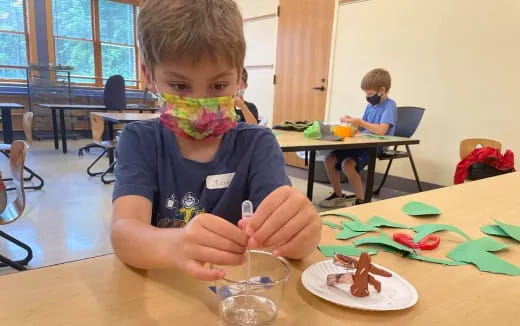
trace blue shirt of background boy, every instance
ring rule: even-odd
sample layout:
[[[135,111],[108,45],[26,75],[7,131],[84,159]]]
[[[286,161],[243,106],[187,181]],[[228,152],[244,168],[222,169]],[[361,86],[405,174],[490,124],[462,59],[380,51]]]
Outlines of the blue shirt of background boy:
[[[377,105],[368,104],[362,117],[362,121],[363,120],[370,123],[379,124],[385,123],[389,124],[389,128],[385,135],[393,136],[395,132],[395,128],[397,120],[397,109],[396,104],[394,100],[388,98],[383,102]],[[361,128],[359,129],[364,133],[371,133],[368,130]]]
[[[113,200],[126,195],[138,195],[148,198],[153,204],[152,225],[163,227],[182,227],[199,213],[211,213],[236,224],[241,217],[241,202],[248,199],[252,201],[256,209],[265,197],[278,187],[290,184],[285,168],[284,158],[275,137],[269,129],[240,123],[224,136],[214,159],[206,164],[185,159],[180,152],[174,134],[156,119],[128,124],[124,130],[117,148],[118,158],[116,169],[116,182],[113,195]]]

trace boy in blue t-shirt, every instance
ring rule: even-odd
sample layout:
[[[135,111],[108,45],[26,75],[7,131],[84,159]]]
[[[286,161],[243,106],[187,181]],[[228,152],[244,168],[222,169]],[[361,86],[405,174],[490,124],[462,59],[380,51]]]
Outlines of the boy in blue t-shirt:
[[[223,271],[208,268],[207,264],[226,265],[238,265],[244,262],[246,248],[270,249],[274,254],[296,259],[304,258],[316,248],[321,234],[321,221],[315,209],[308,199],[290,186],[282,153],[274,136],[269,129],[236,122],[235,102],[245,55],[245,44],[242,18],[234,0],[146,0],[138,18],[138,33],[143,62],[142,70],[150,90],[159,95],[161,106],[160,119],[127,124],[118,144],[118,163],[116,167],[116,182],[113,197],[113,220],[111,236],[115,252],[123,261],[138,268],[151,269],[171,268],[181,270],[198,279],[213,280],[225,277]],[[241,219],[241,202],[251,199],[256,210],[246,226]]]
[[[394,135],[397,116],[396,102],[388,97],[388,93],[391,87],[391,77],[388,71],[381,69],[374,69],[367,73],[362,80],[361,85],[361,89],[365,92],[367,101],[369,102],[361,119],[348,116],[342,117],[340,121],[349,123],[354,126],[357,126],[362,133],[371,133],[379,135]],[[333,189],[333,193],[327,198],[320,202],[320,207],[329,208],[343,207],[347,206],[347,200],[345,195],[342,191],[339,172],[341,170],[345,173],[352,187],[356,197],[355,204],[360,204],[364,202],[364,192],[362,180],[359,174],[368,164],[369,157],[369,153],[367,149],[354,149],[350,150],[337,150],[328,155],[325,160],[325,165],[328,177]]]

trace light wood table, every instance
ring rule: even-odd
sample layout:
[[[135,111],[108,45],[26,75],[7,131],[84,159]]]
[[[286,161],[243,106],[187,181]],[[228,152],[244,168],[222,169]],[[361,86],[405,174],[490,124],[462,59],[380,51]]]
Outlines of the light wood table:
[[[375,168],[378,147],[402,145],[407,146],[415,144],[419,144],[420,140],[399,137],[385,136],[381,139],[377,138],[370,138],[365,135],[359,135],[347,138],[341,141],[330,141],[314,140],[305,138],[302,132],[274,130],[273,131],[283,152],[289,152],[304,151],[309,152],[308,165],[307,196],[312,202],[314,178],[315,160],[317,150],[335,150],[358,149],[367,149],[370,155],[365,188],[365,201],[370,203],[373,192],[373,188]],[[412,162],[414,158],[410,157]]]
[[[113,255],[104,256],[0,277],[0,325],[216,325],[218,318],[218,303],[214,294],[207,289],[210,283],[196,281],[174,271],[138,271],[125,266]],[[391,269],[411,282],[418,289],[419,299],[417,305],[404,311],[386,312],[367,312],[341,307],[318,298],[305,290],[300,281],[302,271],[311,264],[325,259],[317,250],[307,259],[292,263],[293,269],[285,291],[277,325],[472,325],[516,325],[520,319],[519,299],[520,295],[520,278],[480,272],[473,265],[449,267],[406,259],[390,253],[380,252],[373,258],[375,262]],[[491,217],[518,224],[520,213],[520,172],[461,185],[353,207],[341,210],[355,215],[364,221],[374,215],[383,216],[394,221],[410,225],[426,223],[448,223],[458,226],[470,236],[476,238],[484,236],[479,230],[482,225],[492,223]],[[421,200],[436,206],[442,210],[442,216],[435,218],[412,218],[401,212],[402,205],[411,200]],[[464,240],[455,233],[439,233],[442,240],[436,256],[444,258],[445,253]],[[520,245],[508,239],[497,239],[511,245],[510,249],[500,253],[499,256],[520,266]],[[336,231],[324,226],[322,233],[322,244],[351,243],[334,239]]]
[[[52,123],[55,149],[59,149],[58,130],[58,125],[57,120],[56,111],[59,111],[60,123],[60,129],[62,141],[62,149],[64,154],[66,154],[68,150],[67,147],[67,139],[65,121],[65,110],[73,111],[77,110],[86,111],[119,111],[114,109],[110,109],[103,105],[96,105],[74,104],[62,104],[46,103],[44,104],[38,104],[40,107],[51,110]],[[129,104],[123,109],[125,110],[140,111],[138,112],[149,111],[154,112],[160,109],[157,107],[147,107],[137,104]]]

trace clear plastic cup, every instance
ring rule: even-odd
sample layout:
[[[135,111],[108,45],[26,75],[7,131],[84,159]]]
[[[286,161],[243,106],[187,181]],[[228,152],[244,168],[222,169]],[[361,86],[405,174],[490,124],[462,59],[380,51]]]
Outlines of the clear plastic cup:
[[[283,258],[274,256],[269,252],[254,250],[250,250],[250,279],[248,284],[246,284],[246,266],[213,266],[226,272],[225,278],[215,282],[216,292],[220,300],[219,309],[220,318],[222,325],[227,326],[250,325],[260,325],[265,326],[274,325],[277,317],[278,309],[282,299],[283,289],[290,273],[290,264]]]

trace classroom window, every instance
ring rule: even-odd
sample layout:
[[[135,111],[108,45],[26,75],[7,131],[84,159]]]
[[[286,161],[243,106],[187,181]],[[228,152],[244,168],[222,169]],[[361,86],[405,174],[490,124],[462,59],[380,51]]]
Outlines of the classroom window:
[[[136,86],[137,75],[136,70],[135,15],[136,7],[130,4],[121,3],[109,0],[52,0],[53,26],[55,57],[55,64],[73,67],[72,76],[72,82],[100,86],[109,77],[116,74],[122,75],[126,79],[126,86]]]
[[[25,4],[24,0],[0,0],[0,80],[23,80],[27,77],[25,68],[28,63],[27,37],[25,16]]]

